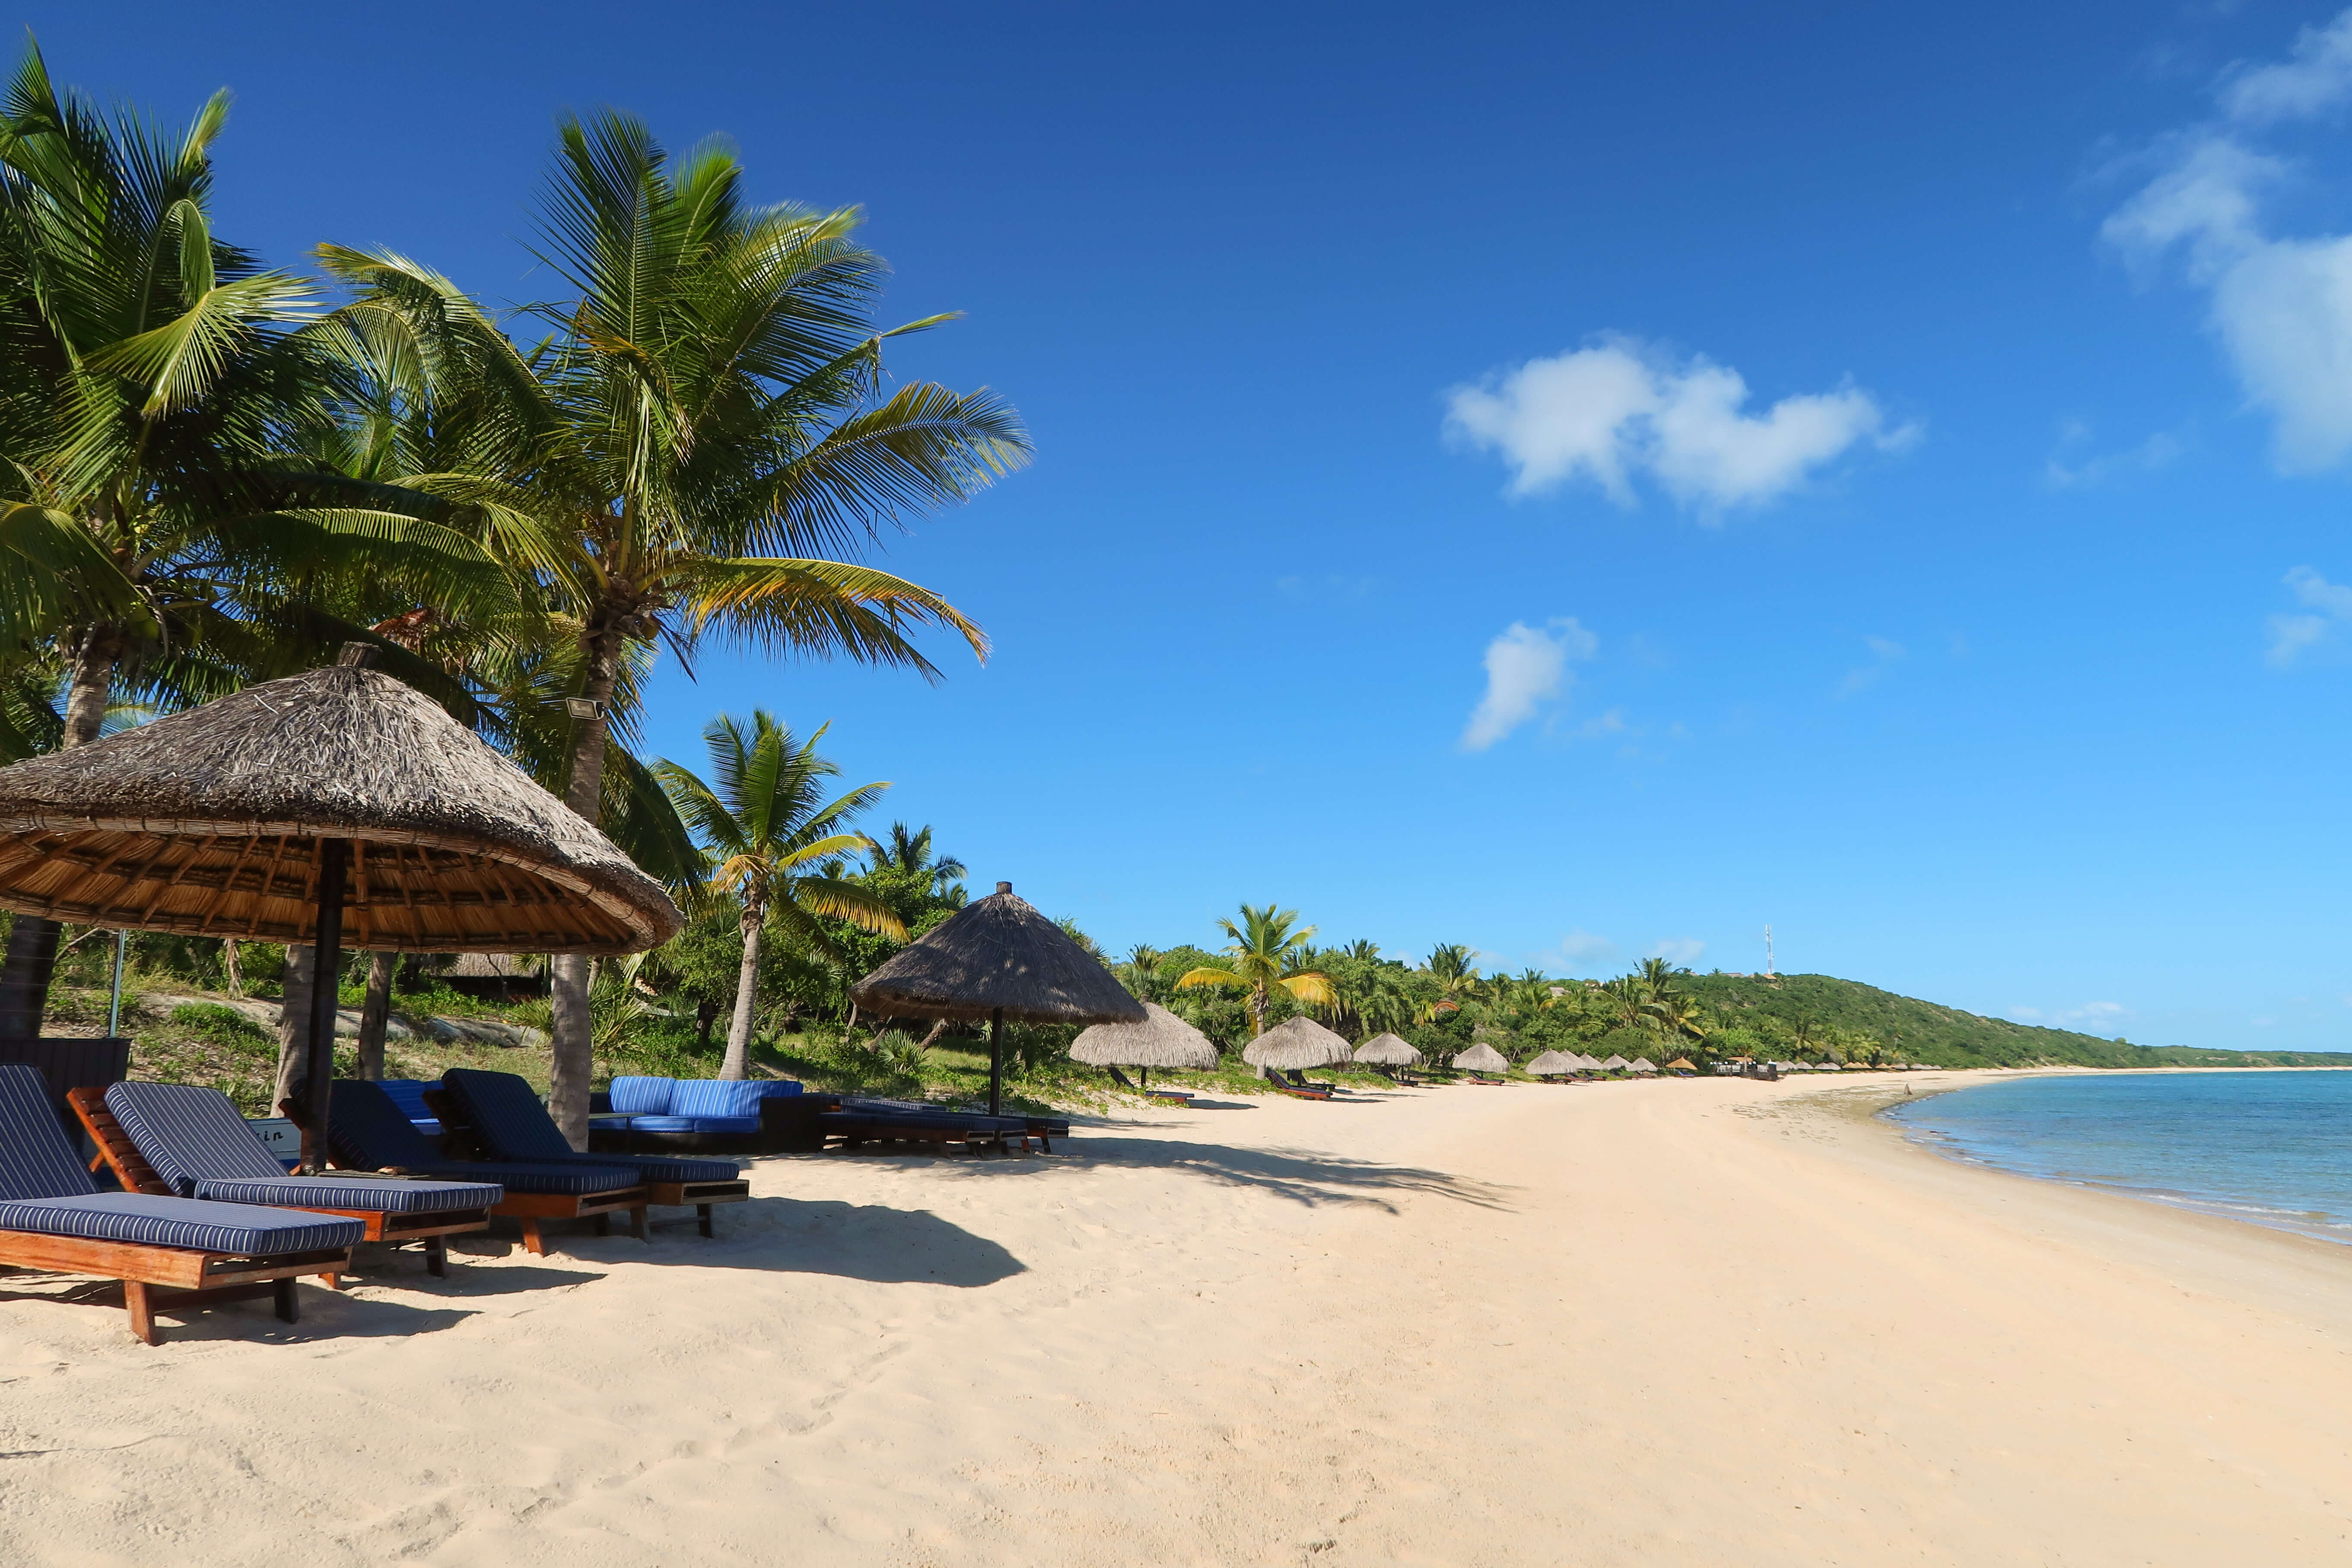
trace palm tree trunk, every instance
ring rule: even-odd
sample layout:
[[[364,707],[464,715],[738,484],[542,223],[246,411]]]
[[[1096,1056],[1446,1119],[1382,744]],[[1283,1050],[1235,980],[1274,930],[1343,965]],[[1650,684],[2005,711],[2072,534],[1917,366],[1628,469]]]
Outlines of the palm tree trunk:
[[[38,916],[19,914],[12,923],[4,958],[0,958],[0,1038],[31,1039],[39,1037],[57,956],[60,924]],[[60,751],[73,749],[99,738],[124,642],[120,629],[110,625],[86,628],[75,640]]]
[[[551,961],[551,1070],[549,1111],[575,1151],[587,1148],[588,1115],[593,1064],[593,1030],[590,1002],[590,964],[585,955],[559,954]],[[599,825],[607,725],[604,711],[614,687],[621,639],[607,611],[597,616],[588,640],[589,673],[583,695],[597,705],[593,717],[574,719],[572,754],[564,797],[567,805],[592,825]]]
[[[230,996],[242,998],[244,993],[238,939],[231,938],[223,942],[223,955],[226,984]]]
[[[748,1049],[751,1037],[763,921],[756,905],[748,905],[742,922],[743,953],[725,1057],[719,1075],[722,1079],[740,1080],[748,1077]]]
[[[293,1095],[296,1083],[303,1075],[308,1055],[309,1026],[315,978],[314,970],[315,949],[306,943],[286,947],[281,1012],[278,1028],[279,1059],[270,1105],[274,1109]]]
[[[388,1027],[391,985],[397,955],[388,951],[372,952],[358,1040],[358,1068],[361,1079],[380,1082],[383,1077],[385,1038]]]

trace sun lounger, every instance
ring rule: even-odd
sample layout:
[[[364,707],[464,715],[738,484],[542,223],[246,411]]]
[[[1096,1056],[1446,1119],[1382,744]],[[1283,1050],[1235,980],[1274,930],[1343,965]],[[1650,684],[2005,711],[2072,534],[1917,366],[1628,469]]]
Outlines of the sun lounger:
[[[487,1152],[501,1160],[540,1163],[617,1166],[636,1171],[653,1205],[696,1207],[701,1235],[713,1236],[713,1206],[749,1198],[749,1183],[740,1179],[740,1167],[730,1161],[604,1152],[583,1153],[572,1151],[527,1080],[516,1075],[477,1069],[453,1068],[444,1074],[442,1093],[427,1097],[446,1125],[478,1141]]]
[[[633,1236],[644,1238],[647,1192],[635,1170],[616,1164],[599,1165],[469,1162],[446,1156],[436,1141],[425,1137],[381,1083],[337,1079],[331,1087],[328,1136],[330,1156],[337,1165],[348,1169],[448,1180],[497,1182],[505,1194],[489,1215],[518,1219],[527,1252],[544,1256],[543,1220],[593,1219],[601,1235],[615,1212],[628,1214]],[[298,1123],[307,1119],[307,1105],[298,1100],[285,1107]]]
[[[428,1272],[438,1278],[446,1274],[446,1237],[488,1229],[490,1210],[504,1195],[498,1185],[478,1182],[366,1180],[353,1177],[289,1175],[260,1142],[224,1093],[198,1086],[121,1082],[103,1089],[85,1086],[69,1091],[68,1101],[124,1191],[331,1214],[362,1221],[369,1242],[423,1243]]]
[[[840,1112],[889,1118],[914,1118],[951,1122],[967,1127],[998,1131],[1024,1150],[1033,1139],[1045,1152],[1052,1152],[1051,1138],[1070,1136],[1070,1123],[1064,1118],[1014,1114],[997,1117],[934,1103],[853,1097],[835,1097]]]
[[[134,1335],[151,1346],[161,1342],[153,1315],[263,1297],[272,1297],[278,1317],[291,1324],[299,1315],[294,1283],[299,1276],[347,1272],[352,1248],[364,1234],[361,1221],[310,1213],[221,1204],[137,1193],[100,1193],[68,1141],[36,1068],[0,1063],[0,1265],[92,1276],[119,1281]]]
[[[1277,1073],[1271,1075],[1265,1080],[1268,1086],[1280,1094],[1294,1098],[1328,1101],[1333,1098],[1332,1091],[1327,1089],[1303,1087],[1290,1083]]]
[[[1327,1097],[1338,1091],[1334,1082],[1323,1082],[1306,1080],[1300,1071],[1291,1070],[1279,1073],[1284,1081],[1291,1088],[1302,1090],[1319,1091]]]

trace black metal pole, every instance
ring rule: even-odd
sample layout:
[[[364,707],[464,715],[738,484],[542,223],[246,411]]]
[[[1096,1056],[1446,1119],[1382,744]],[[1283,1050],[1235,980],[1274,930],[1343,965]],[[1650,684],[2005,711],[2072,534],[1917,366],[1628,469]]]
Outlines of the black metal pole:
[[[304,1172],[317,1174],[326,1167],[326,1127],[330,1111],[341,958],[342,916],[350,843],[341,839],[320,839],[318,843],[318,897],[313,960],[313,977],[306,1093],[310,1123],[302,1130],[301,1162]]]
[[[992,1010],[990,1039],[991,1045],[991,1068],[989,1114],[992,1117],[1001,1115],[1002,1080],[1003,1069],[1001,1036],[1003,1010],[1000,1007]]]

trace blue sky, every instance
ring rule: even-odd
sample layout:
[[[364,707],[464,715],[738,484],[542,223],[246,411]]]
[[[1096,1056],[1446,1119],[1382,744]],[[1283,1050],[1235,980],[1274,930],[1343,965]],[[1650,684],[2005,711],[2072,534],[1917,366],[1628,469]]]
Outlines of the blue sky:
[[[239,94],[222,156],[221,231],[284,262],[322,239],[401,247],[496,300],[533,296],[520,240],[558,110],[612,102],[645,115],[670,144],[731,135],[764,198],[866,205],[901,318],[961,308],[969,319],[898,351],[898,374],[1001,388],[1034,430],[1037,463],[971,507],[922,522],[887,558],[982,620],[998,651],[933,689],[906,676],[722,660],[659,686],[653,749],[691,762],[709,713],[761,705],[814,726],[853,777],[897,781],[887,808],[1111,945],[1212,939],[1213,917],[1265,899],[1402,953],[1460,940],[1506,966],[1601,975],[1658,951],[1706,968],[1757,969],[1769,921],[1783,969],[1843,974],[1969,1008],[2162,1043],[2345,1049],[2352,1041],[2344,806],[2351,659],[2352,27],[2326,7],[2154,5],[1461,7],[1299,6],[243,6],[229,19],[121,3],[26,9],[60,78],[178,119],[221,84]]]

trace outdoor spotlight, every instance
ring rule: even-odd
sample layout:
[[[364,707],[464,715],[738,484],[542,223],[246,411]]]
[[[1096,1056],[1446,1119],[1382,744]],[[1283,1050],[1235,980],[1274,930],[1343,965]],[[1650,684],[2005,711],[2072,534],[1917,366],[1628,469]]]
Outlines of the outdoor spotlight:
[[[585,697],[571,697],[564,700],[565,709],[570,717],[580,720],[595,720],[601,718],[604,712],[604,704],[593,699]]]

